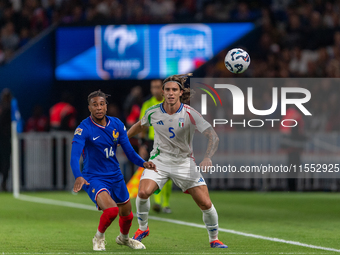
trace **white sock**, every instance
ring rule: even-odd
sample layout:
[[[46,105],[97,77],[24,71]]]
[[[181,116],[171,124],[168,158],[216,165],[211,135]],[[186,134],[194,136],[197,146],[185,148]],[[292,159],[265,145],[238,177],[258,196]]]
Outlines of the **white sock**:
[[[148,199],[144,199],[140,198],[137,194],[136,203],[137,213],[137,217],[139,225],[139,229],[143,231],[147,230],[148,224],[148,215],[150,208],[150,200]]]
[[[100,231],[98,229],[95,236],[99,238],[104,238],[105,237],[105,233],[98,232]]]
[[[121,238],[127,240],[125,239],[129,239],[129,235],[127,234],[125,235],[120,232],[120,236]]]
[[[213,204],[208,210],[202,210],[203,214],[203,222],[205,223],[207,231],[208,231],[209,238],[209,242],[211,242],[217,240],[218,240],[218,214]]]

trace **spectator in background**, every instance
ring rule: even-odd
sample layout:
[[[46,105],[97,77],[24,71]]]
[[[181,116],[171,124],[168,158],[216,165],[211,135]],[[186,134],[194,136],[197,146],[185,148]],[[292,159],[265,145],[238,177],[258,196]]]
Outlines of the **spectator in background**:
[[[31,20],[31,31],[33,35],[37,35],[38,34],[49,26],[49,22],[46,16],[45,12],[43,8],[37,8],[33,13]]]
[[[11,144],[11,105],[12,95],[9,89],[5,88],[1,94],[0,109],[0,172],[2,175],[2,179],[1,188],[3,191],[7,191],[7,181],[10,168]]]
[[[123,118],[120,111],[118,106],[116,104],[112,103],[110,103],[107,108],[108,108],[107,111],[107,115],[110,116],[115,117],[120,119],[124,119]]]
[[[237,9],[232,12],[232,17],[231,17],[233,21],[242,22],[246,22],[253,21],[256,17],[255,13],[252,12],[249,8],[246,2],[240,1],[237,5]]]
[[[139,121],[140,111],[141,111],[142,99],[142,88],[139,86],[137,86],[132,88],[123,105],[124,113],[126,120],[126,126],[127,130],[129,128],[137,122]],[[132,137],[131,139],[130,137],[130,142],[135,151],[138,152],[139,150],[139,142],[137,137]],[[130,179],[135,171],[135,165],[130,161],[129,160],[130,169],[131,174],[125,174],[124,176],[126,181]]]
[[[41,132],[48,131],[48,118],[44,115],[43,114],[43,110],[41,106],[40,105],[36,105],[33,110],[33,115],[28,120],[25,127],[25,132]]]
[[[27,44],[30,38],[29,35],[29,30],[25,27],[21,29],[20,32],[20,38],[19,47],[21,47]]]
[[[303,116],[300,111],[295,107],[297,106],[293,105],[288,108],[286,114],[280,121],[287,120],[286,126],[280,126],[280,131],[282,135],[282,139],[281,143],[282,147],[287,153],[287,165],[291,166],[290,165],[298,167],[301,163],[301,155],[303,151],[307,138],[304,134],[304,121]],[[288,183],[288,187],[289,191],[296,191],[296,187],[297,179],[294,174],[293,178],[289,175]],[[288,119],[294,119],[299,123],[294,127],[290,127],[287,125],[295,125]]]
[[[0,42],[0,65],[2,65],[5,61],[5,53],[3,48]]]
[[[1,42],[5,50],[13,51],[16,50],[19,44],[20,40],[19,36],[15,33],[14,24],[11,22],[9,22],[2,28],[1,33]]]
[[[75,129],[76,125],[76,108],[71,105],[72,99],[71,95],[65,92],[62,96],[62,101],[56,104],[50,108],[50,124],[51,130],[68,131],[72,131]]]
[[[146,2],[148,6],[150,15],[157,21],[171,21],[172,19],[173,12],[175,11],[174,7],[174,1],[168,0],[149,0],[151,1],[146,1]]]
[[[140,112],[142,101],[142,88],[139,86],[137,86],[132,88],[124,103],[124,111],[126,118],[126,120],[127,128],[131,127],[134,124],[139,120]]]

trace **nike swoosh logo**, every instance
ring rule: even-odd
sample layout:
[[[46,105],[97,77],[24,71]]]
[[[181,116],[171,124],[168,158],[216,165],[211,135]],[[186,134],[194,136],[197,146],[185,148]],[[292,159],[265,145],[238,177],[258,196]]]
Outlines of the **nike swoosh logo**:
[[[93,137],[93,140],[95,140],[99,138],[100,136],[96,137]]]

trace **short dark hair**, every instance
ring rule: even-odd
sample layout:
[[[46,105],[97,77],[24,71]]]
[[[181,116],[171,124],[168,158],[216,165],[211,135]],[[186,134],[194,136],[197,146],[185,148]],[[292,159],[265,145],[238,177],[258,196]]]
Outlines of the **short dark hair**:
[[[101,97],[105,98],[106,104],[108,104],[107,98],[112,95],[106,94],[99,89],[99,90],[93,92],[88,95],[88,104],[90,104],[90,100],[95,97]]]

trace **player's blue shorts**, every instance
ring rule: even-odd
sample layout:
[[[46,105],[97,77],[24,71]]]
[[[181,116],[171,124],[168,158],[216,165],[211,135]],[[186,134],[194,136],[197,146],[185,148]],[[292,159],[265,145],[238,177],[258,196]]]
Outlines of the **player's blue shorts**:
[[[83,185],[83,189],[87,192],[92,201],[97,205],[98,209],[100,209],[97,204],[96,199],[97,201],[97,197],[101,192],[106,191],[116,203],[117,204],[123,204],[128,202],[130,198],[129,199],[129,195],[124,179],[120,181],[114,181],[107,179],[89,178],[85,178],[90,185]]]

